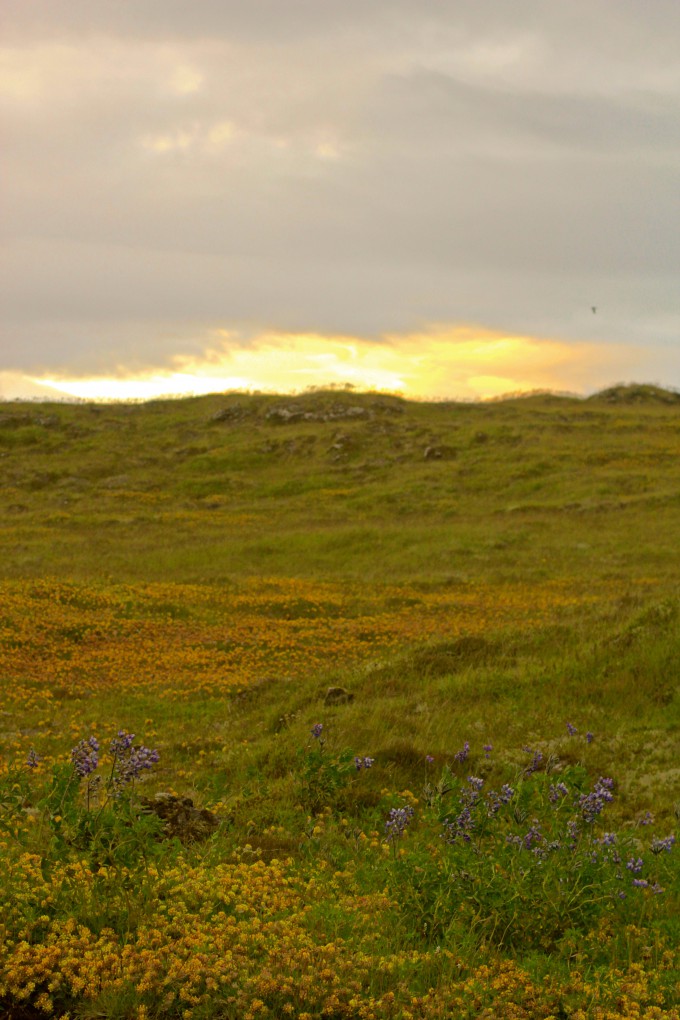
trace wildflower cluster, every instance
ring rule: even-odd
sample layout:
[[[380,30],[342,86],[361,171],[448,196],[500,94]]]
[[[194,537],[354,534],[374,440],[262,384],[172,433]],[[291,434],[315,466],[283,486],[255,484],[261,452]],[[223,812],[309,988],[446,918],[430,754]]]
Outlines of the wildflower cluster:
[[[389,842],[394,843],[403,836],[414,815],[414,809],[410,804],[406,804],[400,807],[394,807],[390,810],[388,819],[385,823],[385,829],[386,837]]]
[[[582,795],[579,799],[580,812],[583,819],[588,823],[592,823],[598,815],[600,815],[606,804],[613,800],[613,779],[600,777],[590,793]]]
[[[675,835],[672,834],[663,838],[654,837],[652,841],[650,847],[651,852],[656,855],[665,852],[670,853],[672,848],[675,844],[676,840]]]
[[[647,890],[659,896],[664,890],[659,878],[663,869],[653,868],[651,863],[672,850],[676,837],[655,838],[650,845],[651,859],[642,853],[630,854],[633,842],[610,832],[596,830],[602,814],[614,797],[614,780],[601,776],[585,791],[585,773],[581,766],[562,767],[559,780],[552,779],[553,763],[549,774],[540,768],[544,755],[537,749],[525,748],[532,760],[512,781],[490,789],[482,776],[472,774],[462,779],[445,770],[438,788],[441,796],[432,796],[433,784],[427,783],[425,802],[430,812],[430,821],[440,827],[440,846],[446,847],[439,869],[450,876],[445,891],[434,874],[430,882],[421,876],[416,899],[427,901],[427,917],[435,911],[443,931],[461,909],[479,929],[505,941],[521,937],[523,942],[557,937],[569,927],[585,930],[604,912]],[[394,809],[388,825],[399,836],[410,818]],[[419,857],[418,871],[426,876],[433,865]]]
[[[41,797],[27,789],[23,795],[24,802],[38,804],[31,808],[31,817],[42,816],[52,831],[52,854],[69,857],[73,852],[88,851],[93,859],[119,862],[149,855],[150,848],[145,844],[155,821],[142,818],[131,800],[132,786],[159,761],[159,752],[134,743],[134,735],[120,729],[109,745],[110,768],[106,776],[101,772],[100,742],[95,735],[80,740],[71,750],[67,762],[54,762]],[[30,775],[34,772],[40,758],[33,749],[25,763]]]
[[[453,759],[457,762],[462,764],[466,761],[469,755],[470,749],[469,741],[465,741],[463,747],[453,755]]]
[[[326,753],[326,742],[323,723],[319,722],[312,726],[310,732],[314,742],[312,746],[299,752],[300,764],[298,775],[301,801],[313,814],[334,803],[351,781],[354,774],[371,769],[375,761],[373,757],[355,755],[350,749],[346,748],[338,753]]]
[[[99,743],[96,737],[92,736],[90,738],[82,740],[73,748],[70,755],[70,759],[75,772],[80,778],[84,778],[92,774],[97,768],[99,764]]]
[[[551,953],[571,939],[593,946],[614,918],[634,941],[632,919],[663,906],[674,860],[675,835],[651,838],[648,851],[635,841],[599,827],[614,792],[613,782],[601,776],[589,789],[584,769],[567,766],[558,773],[498,775],[467,747],[468,774],[457,775],[447,766],[415,819],[416,796],[404,789],[385,819],[384,802],[374,802],[371,834],[347,824],[346,794],[372,785],[372,757],[320,746],[328,731],[318,722],[304,751],[298,778],[306,774],[318,800],[312,838],[304,838],[291,859],[263,862],[249,844],[224,859],[203,848],[196,855],[169,845],[154,857],[163,840],[141,829],[128,795],[159,757],[123,729],[105,746],[111,777],[99,787],[96,811],[83,806],[84,794],[100,768],[98,740],[80,740],[55,780],[51,808],[60,858],[19,851],[1,862],[0,911],[8,938],[0,951],[0,1008],[47,1015],[118,1013],[144,1019],[160,1013],[196,1020],[227,1014],[253,1020],[261,1016],[433,1019],[444,1016],[557,1016],[565,1003],[576,1017],[584,1002],[611,1020],[680,1020],[666,1005],[672,998],[672,971],[679,959],[645,931],[643,952],[654,954],[646,970],[628,960],[606,980],[589,982],[574,965],[539,982],[501,952],[486,952],[482,963],[473,948],[543,949]],[[25,760],[20,768],[32,783],[35,773]],[[654,1008],[638,1009],[653,997]],[[376,931],[376,914],[386,920]]]
[[[558,592],[549,584],[476,585],[462,597],[461,592],[425,592],[415,587],[363,584],[359,587],[295,578],[268,580],[244,579],[236,591],[221,587],[171,583],[128,585],[125,590],[57,581],[2,581],[0,595],[5,625],[13,640],[0,643],[0,675],[13,679],[0,690],[0,710],[33,711],[50,703],[49,689],[44,682],[44,663],[49,660],[53,685],[78,698],[99,692],[102,661],[121,697],[138,694],[179,702],[206,695],[219,696],[248,687],[261,672],[308,675],[327,666],[329,655],[348,664],[424,640],[445,640],[473,627],[481,633],[491,623],[538,619],[568,602],[580,602],[584,596],[575,590]],[[78,723],[75,705],[64,703],[61,711]],[[230,641],[223,642],[223,619],[229,619]],[[398,607],[408,598],[409,613]],[[358,599],[365,612],[355,612]]]
[[[118,887],[112,874],[83,862],[57,865],[49,875],[42,869],[39,855],[25,853],[7,865],[0,893],[0,912],[8,937],[0,957],[0,1001],[9,1014],[56,1016],[124,1016],[137,1019],[166,1015],[195,1020],[228,1016],[256,1020],[260,1017],[353,1017],[371,1020],[485,1016],[508,1020],[521,1016],[558,1016],[565,1002],[571,1016],[584,1017],[580,1004],[610,1020],[679,1020],[671,999],[679,958],[677,948],[654,947],[658,963],[627,962],[604,981],[593,981],[589,966],[563,974],[557,966],[543,980],[515,961],[492,954],[485,959],[462,960],[458,945],[397,944],[400,898],[376,891],[359,897],[342,890],[343,878],[307,879],[291,861],[264,862],[251,855],[220,863],[194,862],[183,856],[162,871],[153,866]],[[144,923],[120,930],[127,905],[144,914]],[[78,913],[63,896],[63,889],[79,888]],[[596,930],[587,942],[595,950],[603,932]],[[338,925],[353,932],[351,941],[338,935]],[[626,937],[639,940],[642,933],[633,926]],[[333,910],[327,910],[329,892],[333,897]],[[37,920],[28,926],[26,915]]]
[[[543,753],[539,750],[526,746],[523,748],[524,752],[532,756],[531,761],[525,768],[524,773],[528,776],[539,770],[543,762]]]
[[[113,766],[111,776],[111,783],[116,795],[120,795],[123,788],[139,779],[144,771],[149,770],[159,761],[159,752],[148,748],[142,745],[134,746],[135,735],[120,729],[117,736],[110,742],[110,754],[113,759]]]

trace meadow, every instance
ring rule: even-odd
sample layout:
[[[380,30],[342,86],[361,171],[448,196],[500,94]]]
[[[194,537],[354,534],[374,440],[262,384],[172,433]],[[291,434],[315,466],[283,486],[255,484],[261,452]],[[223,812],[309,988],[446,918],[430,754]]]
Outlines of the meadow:
[[[582,399],[540,393],[483,404],[418,403],[380,394],[330,390],[287,396],[233,394],[141,404],[3,404],[0,410],[0,1011],[8,1020],[110,1018],[443,1020],[449,1018],[680,1020],[680,848],[675,844],[680,806],[678,661],[680,649],[680,394],[632,385]]]

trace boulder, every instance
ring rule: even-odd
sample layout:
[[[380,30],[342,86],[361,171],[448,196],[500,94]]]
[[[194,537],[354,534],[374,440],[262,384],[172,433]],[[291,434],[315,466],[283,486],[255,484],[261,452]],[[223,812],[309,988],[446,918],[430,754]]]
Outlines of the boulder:
[[[163,832],[168,837],[177,837],[183,842],[196,842],[208,838],[217,828],[219,823],[217,817],[207,809],[199,809],[195,807],[192,799],[188,797],[180,797],[167,792],[158,792],[153,799],[146,798],[141,801],[143,814],[154,814],[163,821]]]

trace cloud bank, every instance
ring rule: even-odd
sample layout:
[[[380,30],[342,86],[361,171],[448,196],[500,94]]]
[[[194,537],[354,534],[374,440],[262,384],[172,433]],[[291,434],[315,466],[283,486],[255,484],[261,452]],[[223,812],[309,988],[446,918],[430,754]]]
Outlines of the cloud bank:
[[[680,369],[674,364],[680,332],[679,270],[680,158],[680,6],[673,0],[578,0],[459,3],[359,0],[277,0],[119,3],[111,0],[4,0],[0,58],[0,105],[4,143],[0,370],[38,377],[173,372],[179,358],[201,362],[213,331],[226,330],[236,356],[268,334],[316,337],[322,355],[336,336],[360,337],[360,349],[382,351],[388,336],[429,336],[435,324],[480,323],[481,333],[551,338],[583,355],[600,344],[603,363],[678,386]],[[403,357],[417,357],[417,349],[401,344]],[[528,375],[520,362],[512,378]]]

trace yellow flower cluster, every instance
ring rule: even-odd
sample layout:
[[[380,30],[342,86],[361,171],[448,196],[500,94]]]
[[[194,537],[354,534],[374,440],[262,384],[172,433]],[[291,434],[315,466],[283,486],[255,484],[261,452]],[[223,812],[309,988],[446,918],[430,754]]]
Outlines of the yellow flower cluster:
[[[0,621],[0,675],[12,679],[0,691],[0,711],[46,710],[57,701],[116,690],[121,696],[141,691],[172,700],[222,695],[225,691],[244,688],[265,678],[323,669],[329,661],[351,663],[418,642],[480,632],[509,623],[536,624],[567,607],[608,598],[612,593],[606,586],[581,592],[565,583],[463,586],[459,589],[429,592],[406,586],[351,586],[296,579],[247,581],[235,589],[177,584],[94,586],[44,580],[0,582],[3,611]]]
[[[380,915],[381,926],[397,923],[393,905],[384,894],[354,897],[339,875],[324,882],[306,879],[290,861],[263,862],[244,852],[231,863],[193,866],[181,861],[165,872],[152,868],[130,889],[131,876],[105,869],[92,870],[85,862],[58,866],[44,876],[37,856],[24,854],[5,866],[0,901],[3,941],[0,950],[0,1003],[32,1005],[47,1015],[88,1002],[92,1013],[112,1002],[127,1003],[127,1015],[141,1018],[166,1013],[186,1018],[219,1015],[253,1020],[264,1017],[431,1020],[455,1017],[518,1020],[555,1016],[561,1003],[568,1005],[571,1016],[599,1020],[680,1020],[680,1014],[655,991],[654,975],[637,963],[597,984],[575,971],[566,985],[555,978],[537,981],[515,962],[491,958],[471,970],[446,947],[387,953],[374,919]],[[664,966],[678,968],[680,954],[668,951]],[[77,916],[67,916],[67,904],[77,904]]]

